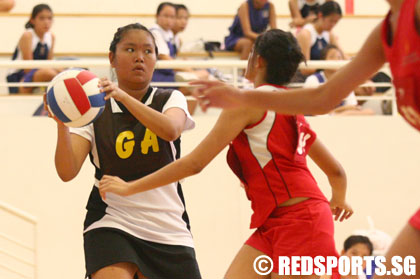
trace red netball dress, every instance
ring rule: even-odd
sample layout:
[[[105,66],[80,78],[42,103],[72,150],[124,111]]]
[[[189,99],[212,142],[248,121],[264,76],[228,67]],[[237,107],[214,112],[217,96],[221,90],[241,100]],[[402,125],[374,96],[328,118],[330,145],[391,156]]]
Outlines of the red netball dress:
[[[405,0],[402,4],[397,25],[396,32],[393,37],[390,22],[391,11],[387,16],[382,25],[382,41],[387,61],[389,61],[393,77],[393,81],[396,91],[398,109],[401,115],[415,128],[420,131],[420,34],[416,27],[416,11],[415,11],[417,0]],[[410,224],[420,230],[420,209],[410,220]]]
[[[244,185],[254,213],[251,218],[251,228],[258,228],[246,242],[246,244],[259,250],[272,258],[274,265],[273,272],[278,273],[278,256],[338,256],[335,247],[333,235],[334,229],[332,214],[327,200],[321,191],[306,164],[306,156],[316,136],[303,116],[283,115],[268,110],[261,120],[253,125],[245,128],[231,143],[228,154],[228,164]],[[290,206],[278,207],[287,200],[297,197],[308,197],[308,200]],[[271,85],[264,85],[257,89],[272,91],[282,91]]]

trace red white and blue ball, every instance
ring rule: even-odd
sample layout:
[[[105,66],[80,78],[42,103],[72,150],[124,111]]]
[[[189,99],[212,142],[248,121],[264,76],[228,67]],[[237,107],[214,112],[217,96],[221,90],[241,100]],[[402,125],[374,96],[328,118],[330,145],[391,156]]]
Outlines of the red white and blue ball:
[[[81,127],[89,124],[99,117],[103,110],[105,105],[104,94],[98,86],[99,78],[91,72],[83,69],[69,69],[56,76],[50,83],[47,89],[47,102],[50,112],[67,126],[72,127]]]

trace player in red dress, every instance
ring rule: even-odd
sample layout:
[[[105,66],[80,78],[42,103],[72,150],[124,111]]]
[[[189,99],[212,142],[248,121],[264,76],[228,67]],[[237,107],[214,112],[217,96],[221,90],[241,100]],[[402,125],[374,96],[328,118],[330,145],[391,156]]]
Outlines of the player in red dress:
[[[284,115],[260,109],[240,109],[223,111],[216,124],[206,138],[189,154],[153,174],[138,180],[127,183],[117,177],[105,176],[100,182],[100,191],[105,196],[107,191],[122,195],[130,195],[160,186],[200,172],[208,163],[230,143],[228,154],[228,164],[243,184],[254,212],[251,218],[251,228],[257,228],[240,250],[226,273],[225,279],[284,278],[319,278],[315,275],[301,276],[278,276],[278,256],[338,256],[334,242],[333,214],[342,221],[350,217],[353,212],[345,200],[346,190],[346,178],[344,170],[318,139],[302,115]],[[293,35],[274,28],[258,37],[250,56],[246,73],[246,77],[254,82],[254,86],[261,90],[274,92],[279,95],[286,94],[283,85],[287,84],[294,75],[303,56]],[[306,160],[307,153],[328,176],[332,189],[332,199],[328,202],[307,167]],[[268,255],[273,261],[273,273],[263,278],[253,270],[253,261],[260,255]]]
[[[324,114],[331,110],[354,89],[368,79],[388,61],[390,65],[396,89],[398,109],[402,116],[416,129],[420,131],[420,0],[386,0],[390,5],[390,11],[386,18],[372,32],[355,58],[333,76],[328,82],[317,88],[291,90],[289,94],[280,94],[253,92],[245,94],[239,90],[219,82],[194,82],[203,87],[195,92],[203,109],[210,107],[234,108],[239,106],[264,108],[287,114]],[[393,255],[405,256],[410,255],[420,259],[420,228],[420,210],[410,220],[394,242],[387,255],[389,260]],[[416,274],[420,273],[420,265],[418,265]],[[391,267],[388,259],[387,266],[389,271]],[[398,277],[386,276],[390,279]]]

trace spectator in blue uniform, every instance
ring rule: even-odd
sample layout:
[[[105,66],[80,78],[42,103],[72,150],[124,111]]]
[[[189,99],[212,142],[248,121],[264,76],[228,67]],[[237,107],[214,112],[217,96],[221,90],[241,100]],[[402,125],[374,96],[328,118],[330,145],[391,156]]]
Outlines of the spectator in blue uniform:
[[[172,28],[174,27],[176,18],[176,9],[174,4],[169,2],[163,2],[158,5],[156,16],[156,24],[151,27],[150,29],[155,39],[158,51],[158,60],[171,60],[175,58],[177,51],[173,33]],[[175,73],[173,69],[157,69],[154,73],[152,81],[161,82],[175,82]]]
[[[53,58],[53,52],[55,37],[50,31],[53,21],[53,13],[50,7],[45,4],[39,4],[33,8],[30,19],[25,25],[26,30],[21,37],[15,50],[13,55],[12,60],[45,60]],[[55,75],[59,73],[59,70],[50,68],[44,68],[40,69],[12,69],[7,76],[7,82],[46,82],[51,80]],[[9,89],[10,93],[32,93],[33,87],[11,87]]]
[[[275,8],[273,4],[266,0],[247,0],[246,2],[242,3],[238,10],[238,12],[234,19],[233,23],[229,29],[229,35],[225,39],[225,49],[227,50],[239,52],[241,60],[247,60],[255,40],[258,36],[260,34],[267,30],[268,26],[272,29],[277,28]]]
[[[332,1],[330,0],[289,0],[289,7],[292,19],[290,26],[299,28],[304,26],[305,24],[310,23],[316,20],[319,8],[323,3],[327,1]]]
[[[328,1],[321,5],[318,12],[318,18],[312,23],[307,23],[297,35],[297,39],[306,60],[321,60],[321,51],[329,44],[337,45],[340,49],[337,38],[332,32],[332,30],[342,17],[342,11],[339,4],[334,1]],[[300,72],[306,76],[314,73],[316,71],[304,69]]]

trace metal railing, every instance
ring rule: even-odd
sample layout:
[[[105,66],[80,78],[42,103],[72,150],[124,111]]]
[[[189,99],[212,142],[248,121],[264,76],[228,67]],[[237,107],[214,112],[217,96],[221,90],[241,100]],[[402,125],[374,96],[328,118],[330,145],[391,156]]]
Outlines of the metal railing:
[[[230,69],[232,74],[229,83],[236,87],[246,86],[247,82],[241,82],[238,71],[247,67],[247,61],[243,60],[222,60],[217,59],[215,60],[159,60],[156,64],[156,69],[210,68],[225,69]],[[35,60],[5,61],[0,61],[0,69],[22,69],[45,68],[70,68],[74,67],[85,68],[97,67],[106,68],[110,67],[108,59],[85,59],[81,60]],[[320,61],[308,61],[300,64],[300,68],[313,69],[339,69],[345,65],[350,61],[328,61],[322,60]],[[392,100],[395,109],[395,94],[390,95],[372,96],[357,96],[356,100]],[[186,87],[191,86],[186,82],[152,82],[152,86],[169,87]],[[370,82],[360,86],[367,87],[392,87],[392,83],[374,83]],[[25,87],[39,87],[48,86],[49,82],[34,82],[30,83],[25,83]],[[0,87],[17,87],[22,86],[22,83],[16,83],[0,82]],[[302,87],[304,83],[291,83],[289,87]],[[393,109],[393,114],[397,110]],[[387,63],[384,68],[388,67]]]

